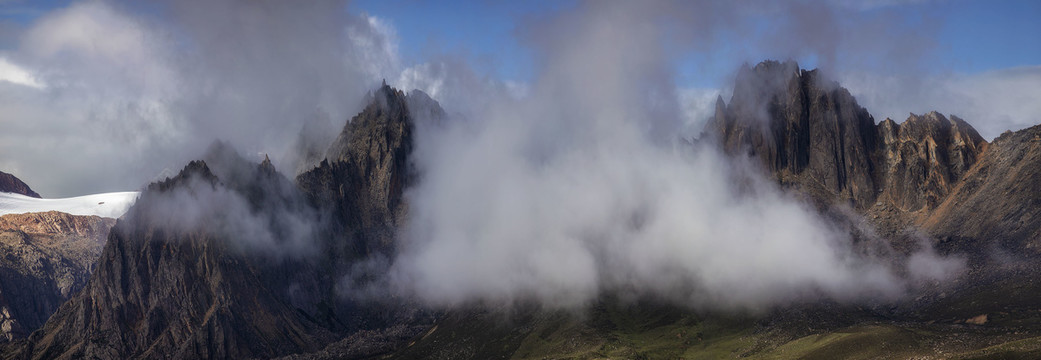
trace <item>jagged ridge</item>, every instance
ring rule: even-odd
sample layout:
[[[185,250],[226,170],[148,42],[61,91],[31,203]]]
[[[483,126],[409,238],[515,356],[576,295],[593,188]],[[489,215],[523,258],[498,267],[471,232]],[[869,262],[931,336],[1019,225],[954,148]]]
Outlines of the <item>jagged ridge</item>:
[[[0,192],[6,192],[15,193],[31,197],[42,198],[39,194],[35,192],[26,184],[15,176],[11,174],[0,171]]]
[[[977,160],[987,143],[972,127],[957,117],[948,119],[935,111],[922,116],[912,114],[902,125],[888,119],[878,124],[847,90],[826,79],[816,70],[801,70],[795,62],[764,61],[753,68],[744,65],[738,73],[733,97],[728,105],[718,98],[715,116],[706,127],[705,136],[717,142],[729,154],[745,153],[759,158],[768,171],[784,184],[796,187],[823,204],[846,202],[861,210],[871,208],[879,200],[900,210],[910,212],[935,208]]]

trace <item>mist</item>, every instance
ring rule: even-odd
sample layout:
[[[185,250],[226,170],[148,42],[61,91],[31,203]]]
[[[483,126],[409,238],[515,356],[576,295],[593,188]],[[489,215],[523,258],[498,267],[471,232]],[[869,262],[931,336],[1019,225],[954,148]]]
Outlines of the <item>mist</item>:
[[[164,231],[174,234],[207,234],[221,244],[243,254],[279,259],[285,258],[302,259],[317,257],[319,247],[319,237],[324,228],[319,211],[310,204],[302,192],[289,180],[275,170],[270,162],[259,164],[248,161],[227,143],[215,142],[203,153],[195,155],[203,161],[190,163],[176,176],[150,184],[123,219],[137,226],[146,226],[149,231]]]
[[[416,87],[440,102],[450,117],[445,121],[417,121],[417,144],[412,156],[421,178],[408,193],[409,221],[399,234],[396,258],[358,266],[388,273],[382,286],[435,307],[475,303],[534,301],[553,307],[582,306],[606,292],[658,297],[693,306],[729,309],[757,309],[820,298],[854,302],[892,301],[913,291],[916,281],[944,281],[961,270],[960,260],[940,256],[927,247],[906,259],[865,255],[857,250],[849,232],[764,177],[756,165],[724,156],[705,143],[690,144],[712,112],[717,94],[729,99],[734,72],[712,70],[768,59],[793,59],[835,75],[878,117],[935,95],[926,91],[874,97],[877,74],[890,74],[912,84],[928,84],[916,75],[939,59],[934,27],[906,20],[881,5],[818,2],[718,1],[581,1],[549,16],[520,19],[515,34],[535,58],[532,79],[501,80],[452,50],[408,64],[399,58],[394,25],[372,15],[347,13],[344,2],[296,3],[270,1],[156,2],[82,1],[54,10],[3,38],[17,45],[0,52],[0,167],[17,175],[46,197],[134,189],[172,175],[217,138],[254,163],[269,155],[280,172],[291,176],[319,161],[345,121],[361,109],[361,99],[384,79],[406,91]],[[176,229],[230,223],[228,236],[259,227],[257,248],[310,253],[315,214],[306,208],[290,214],[260,212],[241,193],[197,181],[154,212]],[[296,221],[289,236],[269,227],[272,217]],[[1016,125],[1039,112],[1028,109],[1007,118]],[[694,89],[676,79],[691,77],[709,79]],[[982,113],[1000,106],[981,100],[971,109]],[[845,83],[860,73],[868,80]],[[988,86],[1002,89],[1007,77]]]
[[[929,247],[913,255],[910,267],[900,259],[865,255],[854,248],[850,230],[820,216],[815,209],[781,190],[747,159],[725,157],[705,142],[693,146],[684,140],[686,109],[679,103],[667,31],[690,19],[673,17],[669,7],[591,1],[542,23],[530,39],[539,56],[540,72],[524,97],[501,96],[475,107],[467,121],[449,121],[437,126],[418,120],[420,137],[414,155],[422,179],[409,193],[409,222],[399,238],[399,254],[389,269],[392,288],[436,306],[449,307],[475,303],[500,305],[531,301],[550,307],[580,307],[607,293],[664,299],[692,307],[729,310],[760,310],[801,301],[886,302],[902,298],[920,280],[941,281],[960,272],[963,263],[936,255]]]
[[[0,54],[0,89],[0,124],[6,129],[0,136],[0,168],[16,174],[47,198],[109,191],[135,190],[148,183],[170,175],[215,140],[224,140],[258,163],[267,153],[283,172],[293,174],[315,159],[307,155],[315,148],[324,149],[332,139],[321,135],[339,132],[344,121],[360,109],[362,96],[389,75],[399,73],[393,34],[375,18],[345,12],[345,2],[290,3],[277,1],[158,2],[146,3],[95,0],[76,2],[49,12],[14,34],[18,45]]]

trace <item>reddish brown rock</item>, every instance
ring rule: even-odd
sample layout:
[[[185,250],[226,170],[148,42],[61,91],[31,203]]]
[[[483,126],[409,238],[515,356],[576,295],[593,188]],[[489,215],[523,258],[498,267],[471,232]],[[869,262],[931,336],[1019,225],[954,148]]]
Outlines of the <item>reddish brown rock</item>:
[[[5,254],[0,259],[0,342],[23,338],[44,324],[47,319],[61,304],[83,288],[93,270],[109,230],[115,223],[114,219],[91,216],[76,216],[53,211],[44,213],[11,214],[0,216],[0,253]]]
[[[882,199],[903,211],[913,211],[933,209],[946,198],[954,186],[977,160],[981,152],[988,144],[969,124],[956,117],[949,119],[934,111],[922,116],[912,114],[904,123],[898,125],[888,118],[878,125],[881,142],[879,157],[882,173]]]
[[[41,198],[41,196],[32,190],[29,186],[13,175],[4,172],[0,172],[0,192],[5,192],[14,193],[37,198]]]
[[[996,245],[1018,253],[1017,255],[1041,255],[1041,124],[1030,128],[1004,134],[988,145],[974,165],[968,169],[946,198],[922,222],[922,226],[947,246],[965,250],[970,249],[987,250]]]

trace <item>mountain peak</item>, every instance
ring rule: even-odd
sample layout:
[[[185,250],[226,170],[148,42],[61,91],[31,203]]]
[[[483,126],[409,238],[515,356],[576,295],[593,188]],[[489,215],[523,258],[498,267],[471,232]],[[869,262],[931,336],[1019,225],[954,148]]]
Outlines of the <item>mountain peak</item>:
[[[148,191],[156,191],[163,192],[181,185],[193,178],[199,178],[212,184],[216,184],[218,180],[217,176],[213,174],[206,162],[202,160],[193,160],[188,163],[177,175],[149,184]]]
[[[0,192],[5,192],[14,193],[36,198],[41,198],[41,196],[30,188],[27,184],[11,174],[0,171]]]
[[[716,115],[706,128],[706,134],[730,154],[745,154],[759,158],[766,169],[783,183],[797,186],[822,203],[849,202],[860,209],[873,206],[879,196],[907,211],[937,206],[953,185],[975,161],[986,143],[969,124],[956,117],[948,118],[935,110],[922,115],[910,114],[907,120],[899,124],[888,118],[877,124],[871,116],[844,87],[826,78],[819,70],[801,70],[795,62],[764,61],[753,67],[743,66],[735,80],[734,94],[728,106],[717,99]]]
[[[321,206],[332,207],[342,226],[351,229],[353,243],[363,244],[354,255],[361,255],[376,251],[389,251],[394,227],[405,214],[403,191],[412,182],[414,170],[408,159],[412,151],[415,116],[425,117],[429,115],[444,116],[438,103],[422,92],[414,91],[409,96],[385,84],[374,93],[365,109],[347,122],[340,134],[328,150],[326,159],[316,168],[297,176],[297,183]]]
[[[764,61],[751,68],[746,65],[737,73],[732,100],[724,107],[722,101],[717,101],[716,115],[706,130],[706,134],[730,154],[747,154],[759,158],[766,169],[786,183],[803,184],[807,192],[818,198],[842,198],[861,204],[870,204],[874,201],[876,183],[871,173],[871,156],[876,146],[876,133],[874,120],[845,89],[824,80],[816,70],[804,71],[793,61]]]

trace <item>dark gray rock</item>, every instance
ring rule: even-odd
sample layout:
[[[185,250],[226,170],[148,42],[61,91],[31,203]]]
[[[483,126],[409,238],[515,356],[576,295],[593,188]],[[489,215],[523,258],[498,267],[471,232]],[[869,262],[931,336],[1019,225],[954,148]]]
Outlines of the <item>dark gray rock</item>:
[[[818,71],[801,70],[796,63],[767,61],[750,68],[744,65],[738,73],[733,96],[728,106],[718,99],[714,119],[706,126],[705,137],[720,144],[724,151],[731,154],[745,154],[758,158],[768,172],[774,175],[781,183],[796,186],[803,191],[827,202],[846,201],[857,207],[868,207],[875,201],[877,187],[872,157],[878,145],[874,120],[866,110],[859,106],[847,90],[822,78]]]
[[[318,349],[334,337],[291,306],[284,279],[274,275],[303,269],[287,261],[251,252],[228,238],[234,234],[225,233],[205,222],[191,224],[163,221],[180,214],[164,212],[170,206],[184,205],[173,197],[227,187],[248,197],[255,213],[262,214],[271,195],[248,192],[257,187],[270,188],[270,175],[261,167],[250,174],[254,177],[242,185],[225,185],[203,161],[194,161],[174,178],[150,185],[124,217],[113,227],[94,273],[84,290],[67,302],[19,349],[20,357],[47,358],[226,358],[267,357]],[[277,204],[288,208],[293,204]],[[189,206],[183,211],[195,211]]]
[[[715,116],[706,127],[705,138],[715,141],[730,155],[745,154],[759,159],[766,171],[784,185],[794,187],[810,196],[821,205],[848,204],[862,211],[881,206],[892,206],[896,211],[911,212],[935,208],[944,200],[954,186],[977,160],[986,143],[972,127],[957,117],[948,119],[934,111],[923,116],[912,115],[902,125],[888,119],[876,125],[873,118],[861,107],[847,90],[826,79],[816,70],[802,70],[793,62],[766,61],[751,68],[745,66],[738,72],[733,97],[728,105],[718,98]]]
[[[334,216],[350,234],[348,243],[354,246],[345,250],[349,258],[366,256],[376,253],[390,254],[396,227],[403,222],[408,207],[403,198],[404,190],[415,180],[415,170],[409,159],[414,146],[415,119],[411,106],[416,108],[415,115],[437,122],[444,117],[444,112],[437,103],[421,92],[415,91],[409,96],[384,84],[374,93],[368,106],[348,122],[328,151],[326,159],[315,168],[298,176],[296,182],[320,207],[333,209]]]

